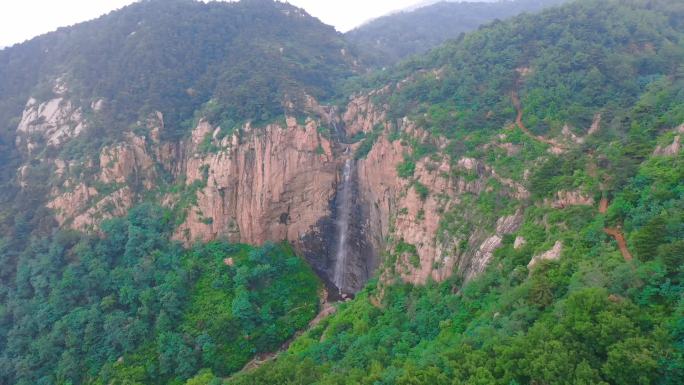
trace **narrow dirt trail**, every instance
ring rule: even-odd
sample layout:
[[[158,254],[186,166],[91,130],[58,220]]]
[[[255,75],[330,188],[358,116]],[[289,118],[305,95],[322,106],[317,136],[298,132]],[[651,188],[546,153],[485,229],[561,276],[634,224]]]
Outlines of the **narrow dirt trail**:
[[[550,139],[534,134],[528,129],[524,125],[522,121],[523,113],[519,97],[515,90],[511,92],[511,98],[517,112],[516,123],[519,128],[527,135],[533,139],[552,146],[562,150],[565,149],[562,145]],[[614,238],[625,261],[630,262],[634,259],[627,246],[625,238],[622,232],[619,228],[610,228],[608,227],[603,229],[605,233]],[[602,214],[606,214],[609,203],[606,197],[602,199],[599,205],[599,212]]]
[[[633,258],[627,246],[625,238],[620,229],[616,228],[604,228],[604,232],[609,235],[613,237],[616,241],[625,261],[630,262],[634,259]]]
[[[522,122],[523,114],[520,100],[516,90],[511,92],[511,98],[517,112],[516,123],[519,128],[527,135],[531,138],[540,142],[544,143],[561,150],[565,150],[564,146],[550,139],[532,133]],[[607,227],[603,229],[605,233],[614,238],[625,261],[630,262],[633,260],[633,256],[629,250],[623,232],[618,228],[611,228]],[[602,198],[599,207],[599,212],[602,214],[606,214],[609,203],[607,198]]]
[[[604,214],[606,214],[608,209],[609,203],[608,199],[604,197],[605,198],[602,198],[599,204],[599,213]]]
[[[523,113],[519,97],[516,91],[511,91],[511,97],[512,101],[517,112],[516,125],[528,136],[533,139],[546,144],[561,150],[565,150],[565,147],[554,140],[548,139],[542,136],[536,135],[530,131],[527,127],[525,127],[522,121]]]
[[[618,245],[620,251],[625,261],[630,262],[633,260],[633,257],[627,246],[625,238],[622,232],[619,228],[613,228],[607,227],[603,229],[605,233],[614,238]],[[602,198],[599,205],[599,213],[605,214],[609,205],[608,198]]]

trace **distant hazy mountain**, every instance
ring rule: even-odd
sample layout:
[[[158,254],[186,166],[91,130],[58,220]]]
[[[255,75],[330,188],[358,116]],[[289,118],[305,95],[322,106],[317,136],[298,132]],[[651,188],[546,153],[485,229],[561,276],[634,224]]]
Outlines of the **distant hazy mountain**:
[[[453,2],[428,0],[414,7],[373,20],[347,33],[347,38],[356,45],[368,64],[379,66],[387,66],[411,55],[425,52],[449,39],[456,38],[462,33],[474,30],[480,26],[496,19],[504,19],[525,12],[533,12],[565,2],[567,0],[504,0],[493,2],[482,1],[476,2]]]
[[[401,10],[401,12],[407,12],[416,10],[420,8],[426,7],[434,4],[443,2],[454,3],[472,2],[474,1],[462,0],[425,0]],[[491,3],[501,1],[499,0],[480,0],[476,2],[483,2],[483,3],[487,2]],[[506,1],[511,1],[509,0],[503,0]]]

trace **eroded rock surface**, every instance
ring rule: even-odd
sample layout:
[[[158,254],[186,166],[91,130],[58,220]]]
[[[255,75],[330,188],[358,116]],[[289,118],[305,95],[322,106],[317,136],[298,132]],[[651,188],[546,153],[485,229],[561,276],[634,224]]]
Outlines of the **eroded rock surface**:
[[[673,156],[678,154],[681,149],[681,138],[679,134],[674,137],[673,143],[667,146],[659,146],[655,149],[654,154],[656,156]]]
[[[83,119],[81,110],[74,107],[70,101],[62,97],[57,97],[42,103],[33,98],[29,98],[16,131],[17,135],[16,142],[17,147],[31,155],[46,147],[58,147],[82,133],[87,127]]]
[[[591,206],[595,203],[593,198],[584,194],[579,191],[559,191],[556,195],[556,199],[551,202],[550,204],[552,208],[560,209],[572,206]]]
[[[476,159],[463,157],[454,164],[445,156],[426,157],[415,162],[415,171],[412,177],[404,179],[398,175],[397,168],[413,150],[398,140],[390,140],[388,127],[393,123],[381,121],[382,115],[366,112],[377,110],[368,99],[361,98],[350,103],[353,108],[347,109],[364,112],[363,116],[344,116],[348,127],[353,127],[350,133],[360,130],[367,132],[381,125],[385,128],[368,154],[357,162],[359,178],[359,192],[364,203],[371,240],[376,254],[386,251],[394,254],[393,245],[403,244],[415,247],[417,256],[407,252],[396,256],[397,262],[393,268],[404,281],[419,284],[425,283],[430,279],[441,281],[449,277],[455,272],[469,279],[482,272],[489,262],[495,249],[501,246],[501,236],[517,231],[522,220],[519,212],[512,217],[501,218],[495,226],[494,234],[477,231],[462,239],[455,238],[441,230],[443,214],[460,204],[463,194],[479,195],[488,189],[488,180],[492,179],[501,184],[506,195],[513,199],[527,199],[530,193],[518,182],[499,176],[493,168]],[[419,142],[431,141],[439,150],[435,153],[444,153],[446,142],[432,137],[409,120],[405,119],[397,123],[399,131]],[[456,246],[464,242],[469,246],[464,251]]]
[[[551,261],[560,260],[563,246],[563,243],[560,241],[556,241],[553,248],[541,254],[534,256],[528,264],[528,269],[531,270],[539,263],[543,261]]]
[[[202,121],[193,132],[191,142],[187,144],[187,157],[182,173],[189,185],[199,180],[204,186],[197,192],[197,204],[188,210],[187,218],[178,231],[177,238],[187,242],[198,240],[205,241],[221,237],[236,241],[258,244],[268,241],[288,240],[296,243],[313,229],[320,219],[330,215],[330,203],[335,193],[338,163],[333,159],[331,143],[317,132],[318,124],[311,120],[304,125],[298,125],[294,118],[288,118],[286,128],[275,124],[246,133],[242,139],[235,135],[219,140],[214,128]],[[203,155],[199,146],[208,134],[213,136],[212,143],[221,150]]]
[[[343,165],[360,144],[347,145],[343,142],[361,133],[375,135],[375,142],[366,155],[354,161],[350,179],[351,199],[349,209],[347,272],[348,292],[357,292],[374,273],[382,255],[396,255],[396,263],[390,267],[394,275],[407,282],[422,284],[430,280],[442,281],[455,273],[468,280],[485,270],[506,234],[516,233],[522,221],[522,211],[484,220],[463,200],[494,191],[492,185],[498,186],[499,199],[526,200],[531,195],[521,183],[498,174],[494,168],[479,159],[464,157],[454,160],[447,156],[447,140],[431,135],[407,118],[396,121],[387,120],[386,107],[373,105],[372,93],[351,99],[343,115],[336,108],[321,106],[310,96],[307,102],[310,116],[304,121],[289,117],[284,122],[255,127],[249,124],[227,131],[201,119],[184,140],[164,141],[164,115],[157,111],[138,124],[135,132],[124,133],[118,143],[105,145],[96,156],[78,161],[58,158],[44,159],[55,171],[47,206],[52,209],[59,224],[81,230],[95,230],[103,219],[123,215],[145,196],[157,196],[161,203],[184,215],[173,237],[187,244],[221,238],[234,242],[261,244],[268,241],[289,241],[323,277],[331,277],[337,256],[337,217],[340,213],[336,201],[341,185]],[[17,143],[29,146],[26,133],[37,132],[59,148],[88,126],[82,115],[66,98],[60,96],[60,101],[43,105],[30,100],[19,128]],[[416,158],[413,175],[400,177],[397,167],[411,157],[413,149],[408,142],[392,137],[396,130],[417,143],[427,143],[437,150],[432,156]],[[462,220],[473,225],[474,230],[462,233],[448,231],[444,214],[459,209]],[[585,200],[570,193],[558,195],[565,205]],[[498,145],[512,156],[520,150],[516,145],[503,142]],[[95,100],[90,107],[95,115],[106,106],[107,100]],[[20,182],[28,170],[19,167],[17,174]],[[407,246],[410,252],[397,250],[399,244]],[[390,92],[384,88],[376,93]]]

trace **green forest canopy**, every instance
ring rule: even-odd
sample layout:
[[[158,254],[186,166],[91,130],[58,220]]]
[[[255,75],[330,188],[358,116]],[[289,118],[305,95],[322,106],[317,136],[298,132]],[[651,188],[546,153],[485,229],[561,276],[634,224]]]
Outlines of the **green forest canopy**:
[[[169,211],[150,204],[144,204],[131,211],[127,218],[115,219],[103,223],[102,236],[92,237],[73,232],[60,232],[49,238],[34,238],[19,257],[15,278],[11,281],[3,270],[3,282],[12,282],[1,287],[3,300],[0,309],[0,384],[156,384],[181,383],[204,367],[219,375],[226,375],[241,369],[256,353],[274,351],[298,330],[303,329],[317,312],[319,281],[309,266],[286,245],[267,244],[259,248],[215,242],[185,250],[169,240],[172,223]],[[11,265],[11,256],[0,241],[0,260],[5,268]]]

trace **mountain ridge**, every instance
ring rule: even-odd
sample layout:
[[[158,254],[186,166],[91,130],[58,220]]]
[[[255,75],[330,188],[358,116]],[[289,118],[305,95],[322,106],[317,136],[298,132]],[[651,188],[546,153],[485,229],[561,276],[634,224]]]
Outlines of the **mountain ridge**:
[[[499,19],[505,19],[526,12],[537,12],[545,8],[563,4],[564,0],[500,0],[502,1],[477,2],[471,1],[461,2],[437,1],[380,17],[364,24],[344,34],[360,51],[360,55],[374,67],[390,66],[413,55],[422,54],[450,39],[457,39],[461,34],[475,30],[481,26]]]

